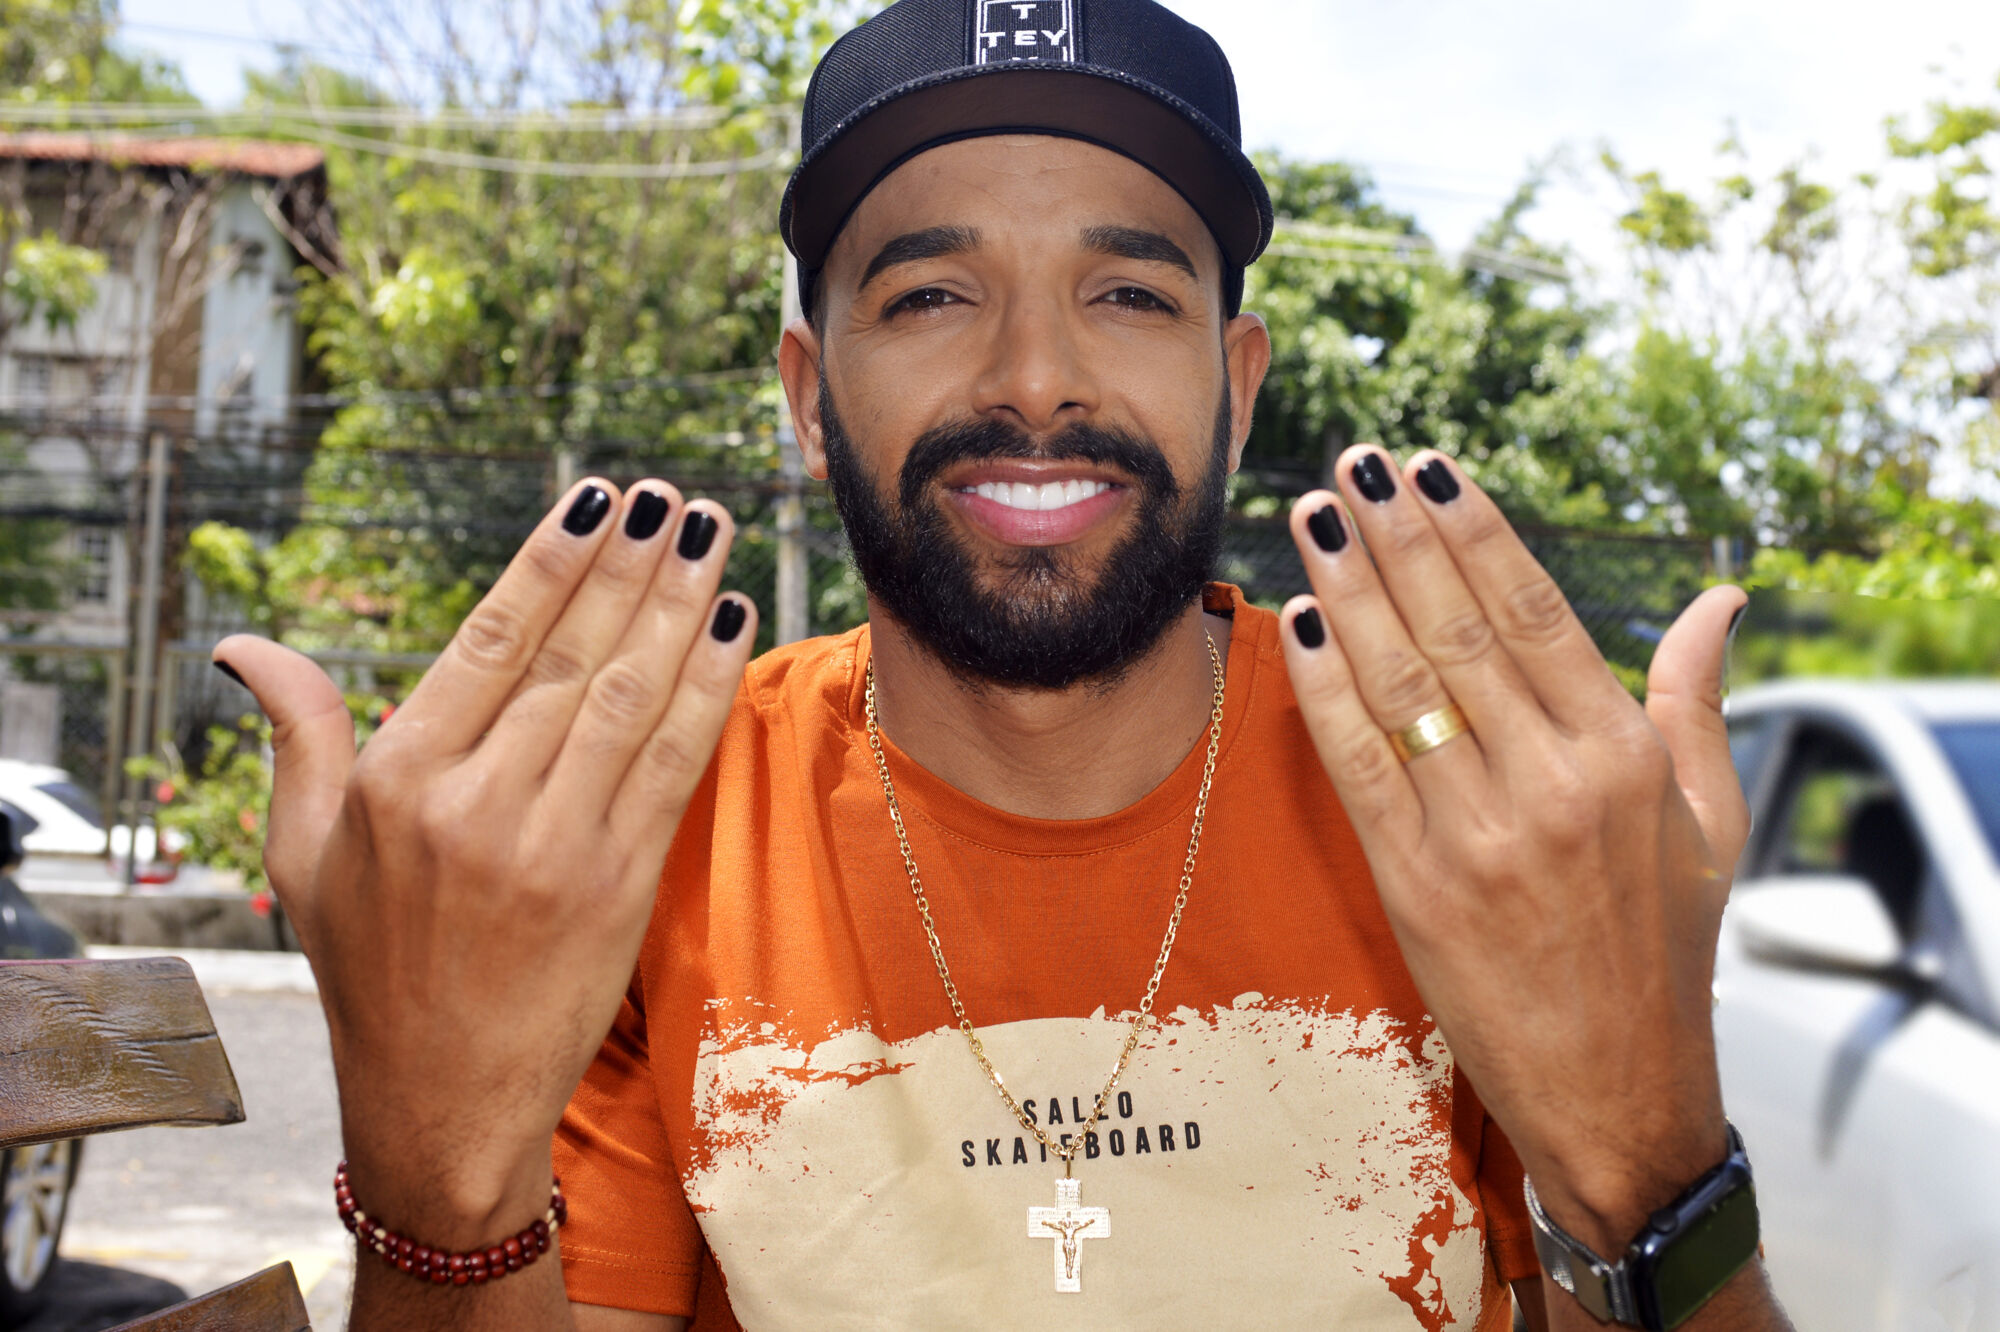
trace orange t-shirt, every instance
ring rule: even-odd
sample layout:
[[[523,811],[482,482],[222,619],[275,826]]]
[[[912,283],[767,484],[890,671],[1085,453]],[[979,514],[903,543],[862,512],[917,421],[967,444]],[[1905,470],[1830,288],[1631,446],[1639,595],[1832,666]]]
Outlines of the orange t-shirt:
[[[773,651],[752,664],[713,763],[676,836],[628,999],[558,1130],[555,1160],[571,1205],[560,1249],[573,1301],[692,1316],[698,1329],[1035,1327],[1051,1316],[1094,1327],[1505,1328],[1510,1302],[1501,1284],[1536,1271],[1517,1160],[1456,1066],[1403,965],[1360,849],[1305,733],[1280,653],[1277,618],[1217,585],[1207,604],[1232,619],[1222,743],[1191,893],[1149,1029],[1076,1171],[1081,1207],[1109,1209],[1066,1244],[1028,1211],[1054,1207],[1061,1169],[1004,1108],[953,1021],[915,907],[863,725],[867,628]],[[1029,1112],[1054,1135],[1081,1123],[1113,1063],[1152,968],[1171,908],[1203,767],[1205,739],[1155,791],[1119,813],[1071,821],[1020,818],[965,797],[888,744],[888,761],[952,975],[991,1060]],[[1080,1290],[1056,1291],[1070,1261]]]

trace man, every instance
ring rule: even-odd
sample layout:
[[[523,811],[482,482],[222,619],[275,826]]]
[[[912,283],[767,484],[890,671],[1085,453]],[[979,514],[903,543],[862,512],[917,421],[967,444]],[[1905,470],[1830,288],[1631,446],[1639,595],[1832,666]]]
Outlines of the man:
[[[1211,584],[1223,499],[1270,350],[1262,322],[1238,308],[1243,270],[1270,235],[1269,200],[1238,144],[1233,83],[1212,41],[1146,0],[902,0],[835,45],[807,95],[806,155],[785,202],[810,317],[786,329],[779,362],[808,469],[831,481],[871,598],[866,629],[770,653],[744,677],[755,612],[719,588],[729,516],[660,482],[579,484],[546,519],[405,705],[356,761],[338,691],[305,659],[254,638],[218,646],[277,724],[269,868],[315,964],[332,1036],[350,1164],[338,1196],[364,1243],[353,1322],[366,1328],[1010,1327],[1054,1319],[1120,1327],[1506,1327],[1510,1284],[1535,1326],[1782,1327],[1762,1280],[1739,1145],[1724,1125],[1707,1016],[1715,927],[1746,824],[1719,714],[1719,669],[1738,590],[1704,594],[1662,641],[1641,710],[1487,498],[1447,458],[1356,448],[1292,516],[1313,591],[1274,617]]]

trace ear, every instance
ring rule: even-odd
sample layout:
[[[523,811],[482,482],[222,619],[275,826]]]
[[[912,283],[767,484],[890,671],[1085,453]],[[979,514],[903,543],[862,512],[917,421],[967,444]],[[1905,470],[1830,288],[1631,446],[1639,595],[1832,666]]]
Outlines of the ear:
[[[792,321],[783,332],[778,356],[780,377],[785,389],[798,447],[807,473],[815,479],[824,480],[827,475],[819,397],[822,347],[818,334],[808,319],[802,317]]]
[[[1233,474],[1239,465],[1251,426],[1255,399],[1271,362],[1272,350],[1267,328],[1260,316],[1245,312],[1230,319],[1223,329],[1225,369],[1229,378],[1231,413],[1231,443],[1229,469]]]

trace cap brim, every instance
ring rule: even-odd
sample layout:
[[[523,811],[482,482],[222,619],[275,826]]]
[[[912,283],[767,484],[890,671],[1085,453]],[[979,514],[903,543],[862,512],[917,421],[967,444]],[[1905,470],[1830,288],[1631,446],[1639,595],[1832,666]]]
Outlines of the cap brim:
[[[1262,180],[1239,146],[1191,105],[1156,86],[1114,70],[1074,63],[1051,67],[1024,61],[949,70],[897,87],[863,105],[825,136],[794,173],[781,206],[780,225],[802,266],[817,270],[856,206],[887,175],[916,154],[960,139],[999,134],[1053,134],[1091,142],[1138,161],[1173,186],[1203,218],[1230,266],[1241,268],[1255,259],[1270,239],[1273,210]]]

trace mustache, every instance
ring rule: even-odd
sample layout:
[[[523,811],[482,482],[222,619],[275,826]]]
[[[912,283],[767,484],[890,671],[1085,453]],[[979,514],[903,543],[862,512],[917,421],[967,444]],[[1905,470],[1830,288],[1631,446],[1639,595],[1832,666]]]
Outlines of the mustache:
[[[1169,503],[1179,500],[1181,488],[1163,454],[1151,442],[1121,429],[1079,422],[1039,441],[1022,428],[1002,420],[987,418],[953,423],[928,430],[914,443],[900,470],[898,489],[899,504],[906,514],[922,504],[926,490],[946,469],[965,463],[1006,460],[1074,461],[1115,468],[1131,476],[1145,493]]]

